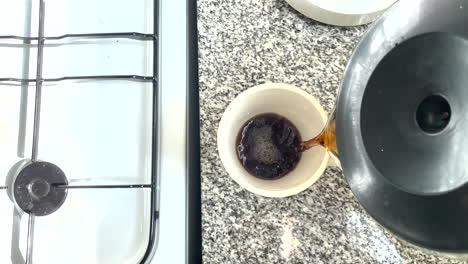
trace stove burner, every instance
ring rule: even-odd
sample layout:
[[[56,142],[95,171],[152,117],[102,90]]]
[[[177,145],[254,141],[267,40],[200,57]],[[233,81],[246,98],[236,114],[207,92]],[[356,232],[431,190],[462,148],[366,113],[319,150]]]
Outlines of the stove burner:
[[[13,192],[14,198],[17,204],[24,212],[38,216],[43,216],[51,214],[60,208],[66,199],[67,193],[67,188],[58,188],[57,185],[67,185],[68,182],[64,173],[61,169],[52,163],[44,162],[32,162],[24,167],[17,176],[13,186]]]

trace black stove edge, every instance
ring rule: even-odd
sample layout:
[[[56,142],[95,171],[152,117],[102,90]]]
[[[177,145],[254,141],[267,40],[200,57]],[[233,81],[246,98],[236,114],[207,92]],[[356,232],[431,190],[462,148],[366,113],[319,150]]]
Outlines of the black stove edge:
[[[187,159],[188,163],[187,174],[187,225],[186,264],[198,264],[202,263],[201,202],[201,182],[200,159],[200,126],[199,103],[198,45],[197,14],[197,0],[187,0],[187,52],[188,56],[187,71],[187,119],[188,124],[187,129]]]

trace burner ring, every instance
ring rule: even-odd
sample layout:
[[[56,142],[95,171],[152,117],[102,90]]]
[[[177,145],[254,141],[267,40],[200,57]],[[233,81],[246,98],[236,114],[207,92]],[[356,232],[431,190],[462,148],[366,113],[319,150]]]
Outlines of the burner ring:
[[[68,183],[67,179],[63,171],[54,164],[40,161],[27,164],[18,174],[13,185],[13,195],[16,203],[24,212],[38,216],[43,216],[51,214],[60,208],[65,201],[67,194],[67,189],[56,187],[56,185],[67,185]]]

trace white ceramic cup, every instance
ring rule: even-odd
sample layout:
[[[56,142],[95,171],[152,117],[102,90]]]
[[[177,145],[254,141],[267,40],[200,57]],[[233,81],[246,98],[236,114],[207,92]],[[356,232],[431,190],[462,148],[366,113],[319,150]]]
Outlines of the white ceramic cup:
[[[239,131],[246,122],[253,117],[265,113],[275,113],[288,119],[296,126],[303,140],[309,139],[317,135],[324,127],[328,118],[326,113],[314,97],[301,89],[287,84],[267,83],[248,89],[233,100],[226,110],[219,125],[217,139],[218,149],[221,160],[229,175],[240,185],[249,191],[259,195],[270,197],[286,197],[302,192],[316,182],[326,169],[329,161],[329,155],[323,147],[316,147],[304,152],[296,168],[280,179],[272,180],[264,180],[253,176],[247,172],[239,161],[236,148],[236,141]]]

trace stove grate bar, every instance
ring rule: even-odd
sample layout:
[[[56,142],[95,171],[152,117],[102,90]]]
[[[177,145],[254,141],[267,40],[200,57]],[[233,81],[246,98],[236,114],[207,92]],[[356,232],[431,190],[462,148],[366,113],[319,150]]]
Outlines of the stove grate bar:
[[[32,264],[33,245],[34,233],[35,219],[35,215],[31,214],[29,214],[28,223],[27,243],[26,258],[26,264]]]
[[[155,40],[158,38],[153,34],[148,34],[136,32],[116,32],[114,33],[95,33],[73,34],[67,34],[59,36],[45,37],[41,39],[48,40],[57,40],[73,38],[88,39],[99,39],[116,38],[133,39],[131,40],[148,41]],[[0,35],[0,40],[15,40],[13,39],[24,41],[35,41],[39,40],[39,37],[27,37],[12,35]]]
[[[43,60],[44,40],[44,25],[45,5],[44,0],[40,0],[39,13],[38,45],[37,58],[36,86],[35,102],[34,109],[33,137],[31,161],[36,163],[38,152],[39,131],[40,117],[41,106],[42,92],[42,86],[43,82],[42,77]]]
[[[142,188],[151,188],[154,186],[151,184],[135,184],[131,185],[56,185],[55,187],[59,188],[72,189],[122,189],[129,188],[127,189]]]
[[[56,78],[48,78],[42,79],[42,82],[57,82],[71,80],[91,80],[95,81],[104,80],[125,80],[129,81],[148,82],[152,82],[157,79],[152,76],[130,75],[92,75],[88,76],[68,76]],[[6,77],[8,78],[0,78],[0,82],[7,82],[28,83],[36,82],[36,79],[30,79],[12,78]]]

